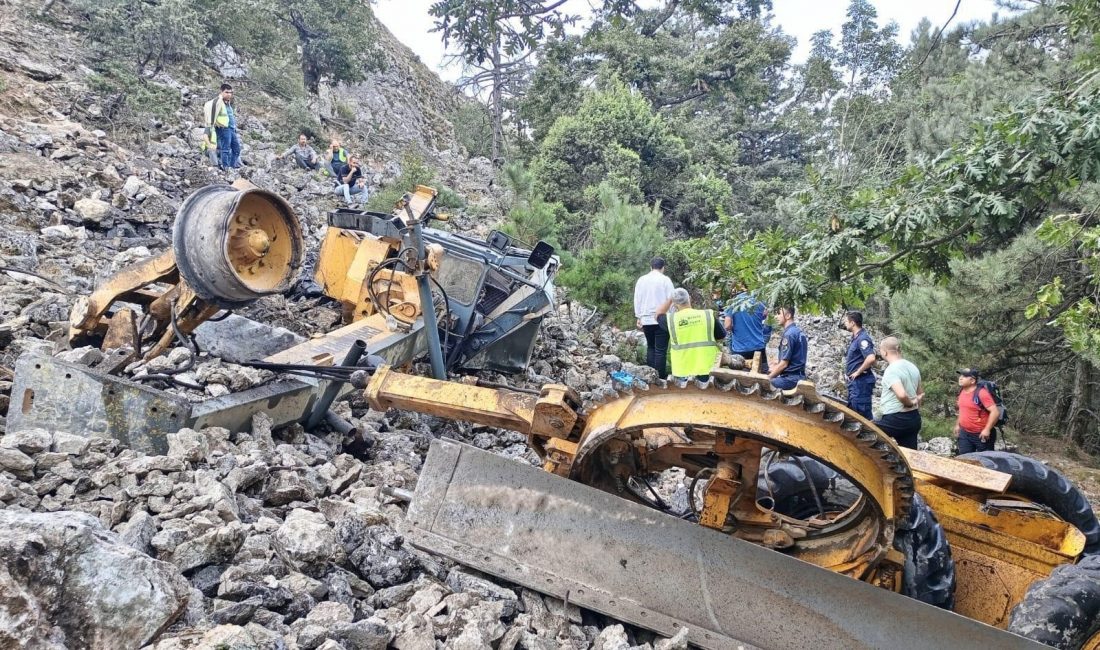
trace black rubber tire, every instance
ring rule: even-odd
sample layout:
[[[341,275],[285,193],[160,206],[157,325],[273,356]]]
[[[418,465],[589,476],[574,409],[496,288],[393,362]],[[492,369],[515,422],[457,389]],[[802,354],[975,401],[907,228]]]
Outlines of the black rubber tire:
[[[1085,536],[1084,554],[1094,554],[1100,552],[1100,524],[1095,513],[1082,492],[1059,472],[1030,457],[1002,451],[986,451],[961,455],[957,458],[977,460],[984,466],[1014,476],[1008,490],[1049,508],[1063,520],[1077,527]]]
[[[931,509],[919,494],[914,493],[908,519],[895,530],[894,547],[905,555],[901,593],[922,602],[949,610],[953,609],[956,582],[955,577],[955,565],[944,530]]]
[[[1078,564],[1058,566],[1047,579],[1032,584],[1024,598],[1012,611],[1007,629],[1011,632],[1053,647],[1068,650],[1078,650],[1092,637],[1100,633],[1100,555],[1089,555],[1082,558]]]
[[[906,557],[902,579],[902,594],[929,604],[949,610],[953,608],[955,587],[955,566],[944,530],[930,508],[918,494],[914,494],[909,516],[905,522],[899,523],[894,538],[894,547]],[[830,468],[812,459],[803,457],[801,463],[786,460],[773,463],[767,468],[777,511],[789,516],[804,518],[816,514],[817,510],[808,479],[812,479],[820,498],[829,506],[846,507],[855,501],[839,502],[832,498],[836,496],[855,498],[827,488],[834,483],[838,474]],[[758,495],[768,495],[762,471],[758,478]]]

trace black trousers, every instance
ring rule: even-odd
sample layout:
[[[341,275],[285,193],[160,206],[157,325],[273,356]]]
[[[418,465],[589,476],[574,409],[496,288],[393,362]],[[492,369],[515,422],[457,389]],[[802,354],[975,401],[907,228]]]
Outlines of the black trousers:
[[[912,449],[917,449],[922,422],[918,409],[910,411],[886,414],[879,419],[874,421],[876,425],[895,440],[899,446]]]
[[[667,378],[667,357],[669,341],[669,333],[657,325],[652,325],[643,325],[643,332],[645,336],[647,347],[646,364],[657,371],[659,378]]]
[[[996,433],[992,431],[989,438],[986,442],[982,442],[980,438],[980,433],[971,433],[965,430],[960,429],[960,433],[957,440],[959,454],[963,454],[984,451],[992,451],[995,449]]]

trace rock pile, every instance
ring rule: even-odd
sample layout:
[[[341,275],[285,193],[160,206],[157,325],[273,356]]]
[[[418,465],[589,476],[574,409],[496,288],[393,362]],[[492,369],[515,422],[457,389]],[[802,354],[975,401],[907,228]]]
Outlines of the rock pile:
[[[661,640],[528,590],[504,584],[407,546],[397,531],[404,509],[383,495],[383,487],[412,489],[430,439],[444,434],[511,456],[536,460],[519,435],[402,412],[376,413],[355,397],[336,407],[375,442],[369,451],[356,457],[345,452],[341,435],[293,427],[273,433],[266,415],[256,415],[251,432],[232,434],[223,429],[183,430],[169,435],[167,456],[144,456],[109,440],[33,430],[7,432],[0,440],[0,501],[9,513],[48,512],[55,522],[95,529],[99,538],[110,539],[120,560],[141,556],[151,566],[167,567],[163,601],[180,604],[174,613],[165,608],[165,622],[180,616],[150,647],[161,649],[201,647],[335,649],[396,648],[561,648],[684,648],[685,639]],[[548,325],[529,378],[534,383],[571,376],[583,390],[606,385],[607,366],[646,373],[608,352],[623,339],[605,327],[590,333],[564,309]],[[0,546],[15,544],[10,527],[0,525]],[[92,640],[90,648],[126,647]]]

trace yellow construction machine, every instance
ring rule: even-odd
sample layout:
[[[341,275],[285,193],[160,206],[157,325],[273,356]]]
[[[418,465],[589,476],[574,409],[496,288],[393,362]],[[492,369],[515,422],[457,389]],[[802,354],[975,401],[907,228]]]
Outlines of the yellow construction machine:
[[[667,379],[648,384],[620,374],[598,398],[584,401],[569,386],[551,384],[534,391],[446,379],[446,368],[495,366],[477,361],[479,353],[519,333],[518,342],[491,356],[498,366],[525,365],[534,336],[523,328],[546,312],[542,299],[526,303],[548,287],[546,250],[524,256],[497,245],[516,265],[475,263],[452,242],[433,249],[411,228],[429,211],[432,191],[422,188],[394,211],[391,233],[381,216],[349,213],[332,217],[316,268],[317,282],[343,306],[346,328],[269,357],[269,367],[295,371],[317,367],[321,377],[354,380],[375,410],[402,409],[522,432],[542,461],[542,471],[453,441],[435,440],[411,500],[404,532],[409,542],[490,574],[663,634],[688,629],[688,640],[699,647],[927,648],[1034,647],[1034,641],[1065,648],[1100,648],[1100,525],[1081,493],[1053,469],[1018,455],[992,451],[952,460],[902,448],[870,422],[803,382],[791,391],[776,390],[764,375],[716,366],[707,381]],[[218,239],[218,254],[191,255],[194,242],[177,241],[175,270],[164,256],[122,272],[74,310],[74,333],[99,332],[107,344],[130,340],[133,355],[152,356],[241,294],[240,284],[253,294],[282,290],[301,256],[296,221],[278,197],[262,194],[279,218],[228,217],[230,236]],[[333,362],[351,339],[368,340],[426,329],[427,342],[374,369]],[[395,368],[425,350],[432,356],[433,378],[401,373]],[[105,309],[112,296],[143,302],[145,315]],[[131,276],[184,281],[165,291],[151,292]],[[685,488],[675,495],[653,483],[660,477],[681,476]],[[248,412],[274,408],[271,402],[251,401]]]

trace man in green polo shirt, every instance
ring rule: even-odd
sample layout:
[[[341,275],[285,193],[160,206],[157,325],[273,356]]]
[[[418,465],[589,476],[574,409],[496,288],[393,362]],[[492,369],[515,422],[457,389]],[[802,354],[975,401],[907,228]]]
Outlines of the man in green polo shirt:
[[[882,387],[880,397],[881,417],[873,422],[897,442],[899,446],[916,449],[922,424],[919,407],[924,397],[924,391],[919,369],[911,362],[903,358],[899,339],[895,337],[888,337],[880,343],[880,349],[889,364],[882,376]]]

